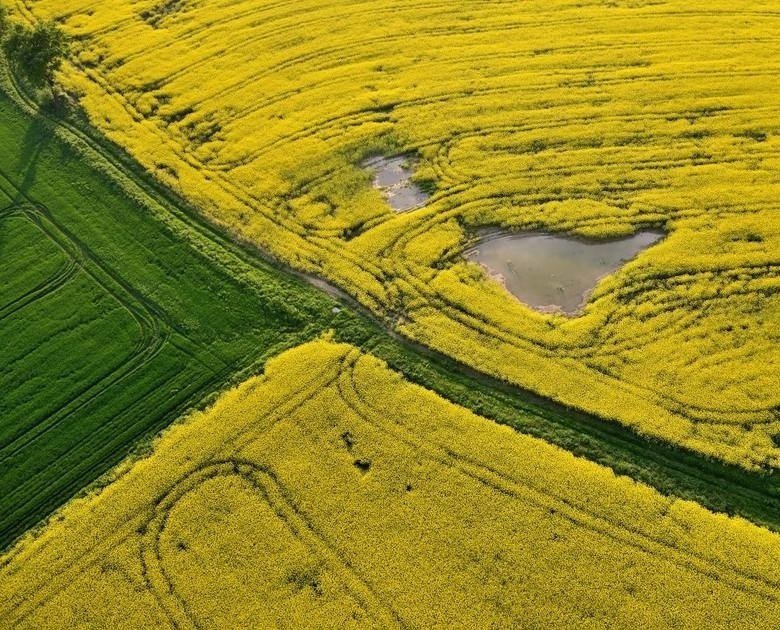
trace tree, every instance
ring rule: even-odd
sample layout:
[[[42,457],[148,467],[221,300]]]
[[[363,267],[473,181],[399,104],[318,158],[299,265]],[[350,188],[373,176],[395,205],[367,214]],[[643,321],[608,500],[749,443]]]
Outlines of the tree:
[[[31,30],[18,23],[10,24],[3,16],[0,20],[0,32],[3,36],[3,49],[11,65],[19,72],[35,87],[51,87],[54,75],[68,52],[68,41],[66,35],[51,21],[38,23]]]

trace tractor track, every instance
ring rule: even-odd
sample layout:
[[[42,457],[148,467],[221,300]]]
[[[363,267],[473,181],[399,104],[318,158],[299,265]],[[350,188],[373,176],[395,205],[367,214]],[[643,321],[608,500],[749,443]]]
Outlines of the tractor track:
[[[273,267],[279,272],[295,276],[328,293],[377,331],[377,335],[366,343],[366,349],[387,361],[391,367],[405,372],[408,378],[461,405],[469,406],[471,393],[494,401],[499,413],[481,412],[494,420],[547,440],[655,487],[665,494],[695,499],[710,509],[739,514],[759,524],[780,531],[780,489],[771,475],[747,471],[736,466],[715,461],[686,449],[641,436],[630,429],[599,417],[572,409],[458,363],[443,354],[408,339],[394,330],[392,321],[376,316],[339,288],[313,274],[294,269],[258,247],[236,242],[232,235],[208,222],[174,193],[153,181],[116,148],[69,122],[38,111],[4,68],[11,96],[24,110],[46,118],[46,123],[66,137],[90,159],[102,162],[101,171],[118,180],[127,193],[136,198],[141,197],[144,204],[167,213],[167,220],[184,224],[189,228],[188,235],[200,250],[216,246],[246,269]],[[422,374],[409,374],[407,360],[423,366]],[[459,384],[470,382],[469,392],[464,394]],[[563,440],[556,438],[559,429],[568,436]],[[443,387],[441,379],[450,380]]]

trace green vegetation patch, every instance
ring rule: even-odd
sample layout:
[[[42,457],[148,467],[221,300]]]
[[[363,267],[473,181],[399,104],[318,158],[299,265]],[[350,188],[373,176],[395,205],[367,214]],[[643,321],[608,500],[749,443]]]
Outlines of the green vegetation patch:
[[[295,278],[285,279],[258,264],[240,278],[190,244],[187,234],[178,232],[138,205],[54,135],[42,119],[32,119],[21,113],[5,94],[0,96],[0,307],[0,541],[2,546],[115,464],[144,436],[163,427],[186,409],[245,373],[258,369],[266,357],[304,341],[328,326],[332,317],[330,300]]]

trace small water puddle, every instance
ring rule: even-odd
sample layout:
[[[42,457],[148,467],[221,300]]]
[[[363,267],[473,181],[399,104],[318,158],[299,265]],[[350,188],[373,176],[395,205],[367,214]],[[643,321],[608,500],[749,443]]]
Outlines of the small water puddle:
[[[576,314],[583,306],[599,279],[615,271],[643,250],[660,240],[665,235],[657,231],[644,231],[627,238],[607,241],[587,241],[579,238],[537,233],[516,234],[498,233],[489,234],[472,249],[466,252],[467,259],[482,265],[516,297],[527,305],[544,312],[558,311],[570,315]]]
[[[414,173],[408,158],[402,156],[389,158],[382,156],[377,156],[365,161],[361,165],[364,169],[372,171],[374,175],[373,186],[382,192],[392,209],[399,213],[416,208],[425,204],[430,197],[411,180]]]

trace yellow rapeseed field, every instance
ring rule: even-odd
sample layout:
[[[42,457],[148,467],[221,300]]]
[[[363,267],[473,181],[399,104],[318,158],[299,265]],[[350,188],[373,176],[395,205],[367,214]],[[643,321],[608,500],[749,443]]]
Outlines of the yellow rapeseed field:
[[[67,505],[44,530],[26,537],[0,561],[0,626],[27,628],[72,627],[376,627],[413,626],[582,628],[591,627],[765,627],[767,620],[780,618],[780,537],[744,521],[710,513],[694,503],[672,499],[550,445],[489,422],[403,380],[377,359],[322,339],[290,351],[271,361],[264,376],[256,377],[221,397],[213,407],[168,430],[147,458],[123,465],[105,489]]]
[[[94,123],[151,171],[217,221],[297,267],[326,276],[378,313],[391,317],[405,334],[478,368],[561,401],[634,426],[639,430],[750,467],[780,465],[780,132],[780,15],[776,1],[550,0],[398,0],[208,0],[14,0],[13,5],[23,19],[57,18],[74,40],[74,55],[59,79],[81,102]],[[649,227],[663,228],[669,236],[599,284],[580,317],[538,313],[518,302],[461,253],[484,226],[568,232],[596,239],[624,235]],[[370,183],[360,161],[374,154],[417,156],[419,181],[436,189],[425,207],[396,215]]]

